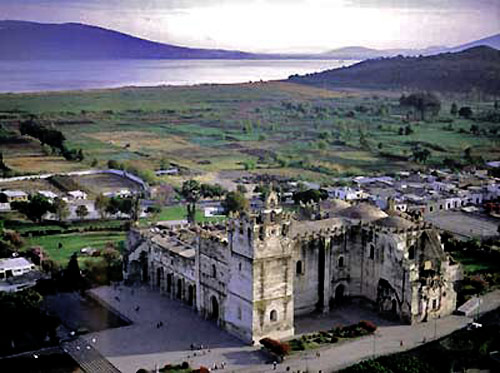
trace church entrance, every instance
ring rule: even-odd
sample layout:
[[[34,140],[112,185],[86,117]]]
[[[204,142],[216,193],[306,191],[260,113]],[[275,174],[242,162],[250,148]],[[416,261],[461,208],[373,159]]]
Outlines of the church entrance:
[[[335,292],[335,303],[339,304],[344,300],[345,294],[345,286],[341,284],[340,284],[336,287]]]
[[[193,306],[194,304],[194,289],[193,285],[189,285],[188,290],[188,304],[189,306]]]
[[[219,305],[217,300],[215,296],[212,296],[211,299],[211,306],[209,318],[216,321],[219,319]]]

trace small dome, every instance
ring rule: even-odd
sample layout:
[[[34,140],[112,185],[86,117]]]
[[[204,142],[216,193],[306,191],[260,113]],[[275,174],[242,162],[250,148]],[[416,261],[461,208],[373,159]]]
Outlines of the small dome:
[[[320,205],[321,209],[326,211],[335,213],[350,207],[351,206],[349,203],[339,199],[330,199],[322,201],[321,200]]]
[[[350,207],[340,211],[338,215],[346,218],[353,219],[368,221],[372,221],[384,218],[386,218],[388,215],[377,207],[374,206],[367,203],[360,203],[360,204]]]
[[[388,216],[390,217],[383,218],[373,222],[377,225],[385,227],[397,228],[402,229],[406,229],[410,228],[414,226],[414,224],[410,221],[398,216]]]

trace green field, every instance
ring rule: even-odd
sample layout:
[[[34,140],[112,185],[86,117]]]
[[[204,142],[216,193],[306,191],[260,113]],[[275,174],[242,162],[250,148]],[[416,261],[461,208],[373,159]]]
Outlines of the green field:
[[[493,109],[493,100],[472,101],[468,96],[441,97],[442,107],[439,117],[427,122],[411,123],[412,134],[399,135],[400,128],[405,126],[398,100],[401,92],[352,90],[346,91],[332,91],[289,83],[270,82],[234,85],[207,85],[188,87],[131,88],[75,92],[0,95],[0,125],[16,134],[19,121],[31,114],[37,115],[40,122],[62,131],[70,148],[82,148],[86,157],[83,162],[64,161],[60,156],[49,154],[33,139],[24,138],[0,143],[6,165],[18,173],[61,171],[106,166],[109,159],[150,175],[162,165],[173,163],[191,171],[190,178],[223,171],[242,171],[248,167],[252,173],[268,172],[327,182],[335,176],[394,172],[403,169],[423,167],[410,158],[415,147],[428,149],[431,153],[427,163],[440,166],[446,158],[461,160],[467,147],[472,155],[487,160],[500,158],[499,136],[497,123],[479,122],[451,117],[450,104],[470,105],[476,113]],[[479,132],[471,133],[472,124],[479,126]],[[165,181],[177,180],[164,176]]]
[[[186,207],[179,205],[177,206],[172,206],[163,208],[161,212],[153,219],[156,221],[171,221],[186,220],[187,216]],[[197,209],[195,218],[197,222],[205,222],[225,220],[225,217],[217,217],[205,218],[202,209],[198,207]]]
[[[81,248],[90,247],[98,249],[102,249],[109,243],[113,243],[117,247],[121,241],[125,240],[125,232],[91,232],[89,233],[51,235],[29,238],[26,239],[25,247],[39,246],[43,247],[46,252],[51,259],[62,265],[66,265],[74,252],[79,252]],[[88,260],[88,258],[80,257],[82,261]],[[62,249],[58,248],[59,243],[62,243]]]

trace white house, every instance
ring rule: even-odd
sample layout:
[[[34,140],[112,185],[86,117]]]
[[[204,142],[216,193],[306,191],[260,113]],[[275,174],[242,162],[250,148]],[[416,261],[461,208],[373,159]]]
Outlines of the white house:
[[[21,201],[27,201],[28,199],[28,194],[23,191],[19,190],[5,190],[0,192],[1,193],[3,193],[7,198],[7,200],[10,204],[10,202]]]
[[[365,194],[362,190],[358,189],[354,189],[349,187],[339,187],[335,188],[328,188],[327,191],[330,198],[340,199],[341,200],[350,201],[357,200],[365,198]]]
[[[4,280],[11,277],[21,276],[22,275],[35,270],[35,265],[25,258],[21,257],[17,257],[19,258],[14,258],[0,259],[0,280]]]
[[[57,194],[51,191],[50,191],[40,190],[42,191],[38,191],[38,194],[50,200],[53,200],[57,198],[58,196]]]
[[[66,192],[71,199],[76,200],[82,200],[87,199],[87,193],[84,192],[80,190],[76,190],[72,191]]]

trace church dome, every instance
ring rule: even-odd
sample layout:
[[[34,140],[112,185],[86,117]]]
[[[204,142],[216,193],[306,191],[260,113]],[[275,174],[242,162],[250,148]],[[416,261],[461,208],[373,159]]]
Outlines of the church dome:
[[[372,221],[384,218],[386,218],[388,215],[377,207],[366,203],[361,203],[354,206],[349,207],[339,212],[338,215],[346,218],[353,219],[368,221]]]
[[[351,206],[348,202],[338,199],[330,199],[322,201],[321,200],[320,205],[321,209],[326,211],[335,213],[350,207]]]
[[[373,223],[375,224],[384,227],[396,228],[401,229],[406,229],[410,228],[414,226],[414,224],[410,221],[398,216],[388,216],[390,217],[383,218],[378,220]]]

